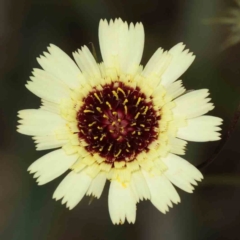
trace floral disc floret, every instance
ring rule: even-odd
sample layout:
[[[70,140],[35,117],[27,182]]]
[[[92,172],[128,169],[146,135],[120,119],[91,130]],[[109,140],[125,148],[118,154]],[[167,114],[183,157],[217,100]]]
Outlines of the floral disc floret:
[[[149,144],[157,139],[158,133],[155,129],[157,129],[159,125],[160,116],[157,116],[155,109],[154,111],[152,101],[147,101],[147,98],[140,88],[133,88],[128,86],[121,82],[118,81],[102,86],[102,90],[93,89],[83,100],[84,104],[78,112],[77,116],[79,132],[78,136],[87,143],[86,150],[92,153],[97,153],[106,160],[104,161],[111,164],[117,161],[133,161],[138,154],[143,151],[147,152]]]

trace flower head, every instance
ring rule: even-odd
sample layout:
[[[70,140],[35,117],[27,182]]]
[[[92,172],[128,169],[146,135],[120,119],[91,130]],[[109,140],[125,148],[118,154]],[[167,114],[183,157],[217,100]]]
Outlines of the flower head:
[[[185,140],[201,142],[219,140],[221,119],[213,116],[201,116],[213,109],[207,88],[186,93],[181,80],[177,80],[192,63],[195,57],[179,43],[168,51],[159,48],[152,57],[144,68],[140,64],[144,46],[144,29],[141,23],[129,25],[120,19],[108,22],[101,19],[99,27],[99,40],[103,62],[98,64],[86,46],[75,52],[73,56],[77,64],[61,50],[52,44],[38,61],[43,69],[34,69],[33,74],[26,86],[29,90],[42,99],[42,106],[38,109],[23,110],[18,112],[20,119],[18,128],[19,132],[33,137],[37,150],[60,148],[45,155],[33,163],[29,168],[40,185],[44,184],[54,179],[69,169],[72,170],[63,180],[54,193],[53,197],[57,200],[62,199],[69,209],[74,208],[85,195],[100,197],[107,179],[111,181],[108,200],[110,216],[113,223],[124,223],[125,219],[130,223],[134,223],[136,216],[136,205],[140,200],[149,199],[157,209],[165,214],[174,204],[180,203],[180,198],[173,184],[187,192],[192,193],[195,185],[203,178],[202,174],[193,166],[185,160],[177,155],[184,155],[187,142]]]

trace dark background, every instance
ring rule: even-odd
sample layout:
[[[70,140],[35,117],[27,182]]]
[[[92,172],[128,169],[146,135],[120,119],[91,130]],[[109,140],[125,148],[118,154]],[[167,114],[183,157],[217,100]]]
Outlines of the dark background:
[[[147,0],[143,1],[133,0],[103,0],[99,1],[83,0],[62,1],[32,0],[0,0],[0,101],[1,105],[0,132],[0,240],[64,240],[68,239],[87,240],[126,240],[131,239],[146,240],[213,240],[217,239],[236,240],[240,239],[240,124],[215,161],[208,167],[202,170],[205,179],[192,195],[179,191],[182,201],[165,215],[161,214],[148,200],[138,204],[137,219],[134,225],[126,224],[119,226],[112,225],[109,215],[107,202],[108,184],[101,198],[88,205],[89,198],[85,197],[75,209],[70,211],[59,203],[51,199],[53,192],[64,176],[57,179],[46,185],[39,187],[26,171],[28,166],[48,151],[36,152],[31,138],[16,133],[17,111],[26,108],[39,108],[40,100],[28,91],[24,86],[30,75],[32,68],[39,67],[36,59],[46,48],[49,43],[54,43],[69,54],[81,46],[93,42],[99,54],[98,35],[98,23],[101,18],[112,18],[119,17],[130,22],[142,21],[144,25],[146,38],[144,55],[142,61],[144,65],[158,47],[168,49],[177,43],[182,41],[198,56],[190,68],[183,76],[184,84],[189,89],[209,88],[216,107],[210,114],[224,118],[223,133],[226,132],[240,99],[240,43],[224,51],[220,51],[220,45],[226,38],[228,33],[227,28],[214,25],[203,24],[203,20],[224,14],[227,8],[236,6],[232,0]],[[204,161],[212,155],[218,143],[189,143],[186,159],[196,165]]]

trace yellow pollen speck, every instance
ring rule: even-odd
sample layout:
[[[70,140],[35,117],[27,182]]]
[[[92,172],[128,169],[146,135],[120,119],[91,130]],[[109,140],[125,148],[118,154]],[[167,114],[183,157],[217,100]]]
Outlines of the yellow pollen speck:
[[[150,130],[149,128],[147,128],[143,130],[147,131],[151,131]]]
[[[118,101],[119,99],[118,95],[116,91],[112,91],[113,95],[115,96]]]
[[[128,151],[130,150],[126,149],[127,152],[130,152]]]
[[[104,114],[103,117],[107,119],[108,119],[108,116]]]
[[[119,88],[116,90],[122,92],[125,97],[126,97],[126,95],[124,91],[122,90],[124,89]]]
[[[104,129],[102,127],[98,126],[97,127],[99,130]]]
[[[140,112],[138,112],[134,118],[135,119],[137,119],[140,114]]]
[[[141,97],[139,97],[137,102],[136,105],[137,106],[138,106],[141,100]]]
[[[118,119],[118,122],[121,122],[121,119]]]
[[[128,141],[127,143],[127,145],[130,149],[131,146]]]
[[[145,127],[145,125],[144,124],[140,124],[141,127]]]
[[[94,136],[95,141],[98,137],[99,136]]]
[[[148,110],[148,106],[147,105],[143,113],[145,115]]]
[[[124,106],[128,101],[128,99],[125,99],[123,103]]]
[[[103,147],[99,148],[99,149],[100,153],[103,149]]]
[[[96,108],[98,112],[102,113],[102,111],[100,107],[98,107]]]
[[[129,126],[135,126],[136,124],[137,123],[133,123]]]
[[[115,112],[112,112],[113,115],[117,115],[117,112],[113,111]]]
[[[90,110],[85,110],[82,112],[87,113],[94,113],[94,111]]]
[[[112,124],[112,126],[116,125],[116,122],[114,122],[116,121],[112,122],[111,126]]]
[[[120,149],[117,154],[114,154],[114,157],[118,157],[120,154],[122,150]]]
[[[132,134],[133,135],[137,132],[135,131],[133,131]]]
[[[96,94],[98,93],[94,93],[94,95],[101,104],[102,102],[98,95]]]
[[[138,135],[141,135],[141,132],[138,131]]]
[[[111,111],[112,109],[112,108],[109,102],[107,101],[106,103],[110,109]]]

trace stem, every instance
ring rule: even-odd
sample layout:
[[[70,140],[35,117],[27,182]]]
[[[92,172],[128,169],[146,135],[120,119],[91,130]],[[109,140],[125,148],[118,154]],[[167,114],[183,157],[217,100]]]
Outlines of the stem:
[[[205,161],[197,166],[198,169],[202,169],[206,167],[210,164],[216,159],[218,155],[222,150],[227,142],[231,136],[235,129],[237,124],[240,117],[240,102],[238,106],[238,107],[231,122],[227,132],[225,134],[222,138],[219,144],[216,148],[214,152],[210,158],[209,158]]]

